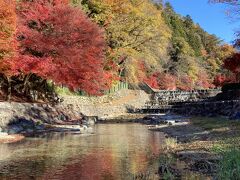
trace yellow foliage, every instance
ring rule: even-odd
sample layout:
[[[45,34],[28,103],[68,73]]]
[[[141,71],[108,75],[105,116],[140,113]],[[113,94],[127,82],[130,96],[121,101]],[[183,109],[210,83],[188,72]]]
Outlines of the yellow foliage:
[[[166,62],[167,56],[167,48],[169,44],[171,36],[171,32],[169,28],[165,23],[164,19],[163,19],[161,10],[157,9],[151,1],[147,0],[90,0],[99,13],[94,15],[93,19],[99,23],[103,22],[103,26],[105,27],[106,31],[106,35],[109,45],[114,53],[115,58],[112,55],[107,58],[116,59],[120,57],[128,57],[128,61],[125,62],[126,70],[125,76],[128,78],[130,83],[136,83],[138,75],[137,67],[136,62],[140,60],[144,62],[147,68],[160,70],[162,65]]]
[[[189,59],[189,60],[188,64],[189,62],[188,71],[187,73],[188,75],[192,80],[194,82],[196,82],[198,78],[199,68],[198,64],[192,59]]]

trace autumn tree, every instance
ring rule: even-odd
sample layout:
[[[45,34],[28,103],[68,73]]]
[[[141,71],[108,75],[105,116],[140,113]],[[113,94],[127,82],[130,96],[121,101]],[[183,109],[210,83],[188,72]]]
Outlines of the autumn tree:
[[[240,53],[235,53],[235,54],[228,58],[224,61],[224,68],[225,68],[229,70],[236,75],[236,79],[239,83],[240,79]]]
[[[55,83],[66,86],[73,90],[79,89],[91,94],[97,94],[105,87],[104,80],[103,64],[105,43],[104,42],[103,32],[95,23],[91,22],[84,13],[77,7],[73,7],[65,0],[55,0],[51,1],[45,0],[38,0],[30,1],[24,0],[19,3],[18,12],[19,19],[18,24],[18,34],[17,34],[20,45],[19,49],[20,53],[19,57],[13,64],[13,70],[18,74],[23,74],[27,75],[25,78],[26,82],[33,74],[42,77],[40,78],[51,80]]]
[[[12,61],[12,59],[16,57],[16,52],[17,54],[16,47],[16,40],[15,36],[16,32],[16,16],[15,5],[15,1],[11,0],[0,0],[0,52],[0,71],[1,91],[6,91],[7,95],[8,93],[7,99],[10,99],[11,93],[11,78],[10,65],[8,62]]]
[[[213,83],[216,87],[221,87],[226,84],[229,83],[236,83],[236,76],[233,75],[235,74],[229,73],[227,74],[219,74],[215,76]]]
[[[114,71],[117,70],[122,81],[126,81],[135,86],[143,81],[155,87],[159,86],[157,80],[156,72],[161,73],[180,78],[179,83],[182,88],[184,83],[191,82],[191,85],[185,84],[186,89],[191,88],[201,88],[199,85],[207,86],[208,81],[210,86],[214,77],[220,70],[223,53],[221,47],[221,40],[217,37],[208,33],[198,24],[194,23],[190,16],[182,17],[176,13],[170,3],[163,4],[163,1],[154,1],[142,0],[138,1],[124,0],[81,0],[73,0],[75,5],[80,3],[90,18],[101,26],[106,30],[107,48],[106,69]],[[197,83],[198,79],[198,73],[204,70],[205,74],[205,79],[204,83]],[[144,61],[144,70],[138,66]]]
[[[15,1],[9,0],[0,0],[0,44],[0,62],[2,66],[2,62],[3,64],[4,59],[12,57],[15,53],[16,51],[16,47],[15,43],[16,43],[15,39],[16,27],[16,18],[15,5]]]
[[[176,88],[176,77],[170,74],[166,73],[161,73],[160,75],[159,73],[158,81],[160,89],[165,90],[176,90],[177,86]]]
[[[170,32],[162,17],[162,12],[151,2],[147,0],[136,1],[126,0],[105,0],[101,1],[97,0],[91,0],[87,1],[83,0],[82,5],[88,8],[87,12],[92,19],[100,25],[104,27],[106,30],[107,43],[108,47],[107,59],[113,60],[121,70],[119,75],[121,76],[122,80],[127,81],[132,84],[137,85],[140,80],[138,78],[138,62],[143,60],[147,68],[151,71],[161,68],[160,62],[167,60],[167,47],[169,42]]]
[[[215,81],[220,83],[225,81],[226,82],[231,82],[235,81],[239,82],[240,80],[240,54],[235,52],[237,51],[236,50],[228,46],[224,46],[223,49],[223,53],[225,58],[223,66],[225,68],[231,72],[235,75],[235,78],[232,78],[232,76],[226,76],[226,74],[223,74],[216,76]],[[228,12],[235,17],[239,18],[240,13],[240,4],[238,0],[210,0],[210,2],[217,3],[224,3],[230,6],[231,7]],[[236,47],[240,47],[240,34],[238,30],[236,33],[236,39],[234,43],[234,44]]]

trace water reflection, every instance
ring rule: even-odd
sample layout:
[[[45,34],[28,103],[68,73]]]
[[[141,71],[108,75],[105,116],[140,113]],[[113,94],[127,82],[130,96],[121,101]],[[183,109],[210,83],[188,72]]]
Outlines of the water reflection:
[[[161,147],[164,139],[162,133],[158,132],[149,132],[146,127],[138,124],[132,124],[122,125],[95,125],[95,135],[92,135],[84,137],[77,134],[59,134],[61,133],[43,135],[32,138],[28,138],[20,143],[5,145],[0,145],[0,179],[65,179],[100,180],[105,179],[107,180],[132,179],[135,174],[150,172],[154,177],[158,163],[154,159],[161,151]]]

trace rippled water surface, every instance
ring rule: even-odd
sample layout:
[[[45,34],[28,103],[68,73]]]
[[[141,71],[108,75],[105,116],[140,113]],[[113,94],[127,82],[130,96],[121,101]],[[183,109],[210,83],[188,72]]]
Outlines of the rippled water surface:
[[[43,135],[32,138],[27,138],[21,142],[13,144],[0,144],[0,179],[57,179],[72,180],[76,179],[85,180],[99,180],[103,179],[108,180],[115,180],[122,179],[124,180],[133,179],[135,175],[148,172],[151,173],[151,179],[155,179],[154,173],[157,171],[157,163],[156,159],[161,151],[161,147],[164,141],[163,134],[159,132],[154,132],[148,131],[146,126],[135,124],[107,124],[94,126],[95,134],[87,136],[76,134],[61,134],[59,133]]]

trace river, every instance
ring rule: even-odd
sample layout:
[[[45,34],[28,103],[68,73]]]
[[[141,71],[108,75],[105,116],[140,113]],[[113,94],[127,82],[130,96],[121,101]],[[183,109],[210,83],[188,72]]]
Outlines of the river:
[[[159,132],[149,132],[145,126],[137,124],[99,124],[94,127],[95,134],[86,136],[78,134],[65,134],[58,133],[41,135],[36,137],[27,138],[20,142],[13,144],[0,144],[0,178],[4,179],[81,179],[85,180],[116,179],[133,179],[135,175],[143,172],[156,171],[156,166],[154,160],[158,155],[164,140],[163,138],[163,134]]]
[[[147,179],[159,179],[156,173],[159,165],[158,158],[162,151],[164,140],[164,135],[160,132],[153,132],[148,130],[146,126],[138,124],[99,124],[94,126],[94,134],[89,135],[85,135],[66,133],[54,133],[41,135],[27,138],[20,142],[12,144],[0,144],[0,179],[13,179],[24,180],[33,179],[62,180],[60,179],[69,180],[129,180],[136,179],[136,176],[142,174],[148,174]]]

